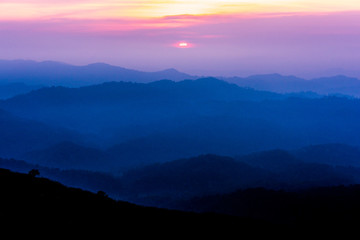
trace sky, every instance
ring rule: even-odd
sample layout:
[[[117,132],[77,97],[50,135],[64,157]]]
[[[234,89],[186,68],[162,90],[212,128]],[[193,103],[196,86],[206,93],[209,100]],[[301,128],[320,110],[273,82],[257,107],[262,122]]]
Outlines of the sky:
[[[360,77],[360,0],[319,0],[315,1],[305,0],[186,0],[161,0],[157,1],[135,0],[0,0],[0,59],[28,59],[40,61],[51,60],[77,65],[83,65],[96,62],[103,62],[128,68],[146,71],[155,71],[171,68],[175,68],[186,73],[204,76],[244,76],[256,74],[278,73],[309,78],[328,75],[343,74]]]

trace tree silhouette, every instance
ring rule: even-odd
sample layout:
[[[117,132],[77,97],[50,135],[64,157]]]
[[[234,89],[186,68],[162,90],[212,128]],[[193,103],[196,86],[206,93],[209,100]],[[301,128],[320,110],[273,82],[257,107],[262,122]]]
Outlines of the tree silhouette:
[[[29,171],[28,174],[33,177],[35,177],[39,175],[40,175],[40,174],[39,170],[35,169],[33,169]]]
[[[98,191],[97,194],[98,195],[102,197],[108,197],[108,195],[103,191]]]

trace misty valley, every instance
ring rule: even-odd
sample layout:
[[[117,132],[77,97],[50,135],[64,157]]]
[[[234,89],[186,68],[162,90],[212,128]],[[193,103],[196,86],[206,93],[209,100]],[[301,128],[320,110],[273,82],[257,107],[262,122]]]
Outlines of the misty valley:
[[[0,169],[2,204],[12,205],[14,209],[22,205],[23,212],[31,211],[22,204],[31,202],[40,208],[42,204],[67,209],[77,208],[69,199],[73,198],[77,204],[85,203],[100,209],[105,205],[109,214],[123,214],[111,207],[125,209],[130,223],[136,221],[130,217],[133,210],[140,219],[145,214],[193,220],[217,219],[255,226],[301,228],[323,225],[356,225],[354,220],[360,211],[358,204],[360,197],[360,79],[339,76],[308,80],[276,74],[268,75],[256,75],[246,78],[191,76],[172,69],[158,72],[142,72],[101,64],[96,64],[80,67],[54,62],[19,61],[0,61]],[[11,216],[12,212],[1,212],[2,216]],[[33,176],[28,173],[35,169],[39,172]],[[97,217],[107,218],[99,211]],[[39,211],[48,218],[55,217]],[[208,219],[203,213],[211,213]],[[80,207],[83,215],[87,210]]]

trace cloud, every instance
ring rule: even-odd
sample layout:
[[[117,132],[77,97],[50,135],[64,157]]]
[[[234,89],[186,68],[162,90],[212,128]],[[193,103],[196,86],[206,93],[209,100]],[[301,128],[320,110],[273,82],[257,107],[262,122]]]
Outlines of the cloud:
[[[116,18],[86,19],[55,17],[48,19],[35,19],[27,21],[0,21],[0,58],[24,58],[40,60],[58,60],[71,63],[85,63],[101,61],[132,68],[141,68],[145,70],[155,70],[172,67],[195,74],[232,75],[276,72],[299,75],[310,72],[315,69],[340,68],[358,68],[357,64],[360,60],[358,52],[360,48],[360,12],[356,11],[331,13],[296,13],[292,12],[219,15],[182,15],[140,19],[128,18]],[[180,41],[186,41],[193,43],[195,47],[184,50],[173,48],[173,44]]]
[[[67,0],[62,1],[58,0],[2,0],[0,3],[1,14],[0,19],[6,20],[27,19],[49,19],[57,17],[77,19],[136,18],[157,18],[167,16],[179,16],[194,15],[206,15],[241,14],[246,15],[258,13],[266,13],[271,14],[274,12],[282,13],[297,12],[321,12],[353,10],[360,9],[360,2],[357,0],[345,0],[341,1],[329,0],[320,0],[315,2],[308,0],[252,0],[251,2],[244,0],[199,0],[195,1],[191,0],[117,0]]]

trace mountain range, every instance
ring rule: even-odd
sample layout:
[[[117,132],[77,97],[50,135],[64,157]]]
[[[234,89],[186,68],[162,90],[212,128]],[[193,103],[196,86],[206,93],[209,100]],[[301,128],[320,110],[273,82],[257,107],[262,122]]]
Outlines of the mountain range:
[[[173,81],[165,80],[148,83],[118,82],[111,82],[77,88],[61,87],[47,87],[0,101],[3,120],[0,127],[4,133],[0,150],[0,156],[28,157],[32,154],[42,159],[41,154],[34,154],[62,142],[72,142],[89,149],[95,148],[106,151],[112,161],[110,165],[113,170],[122,172],[133,167],[142,166],[157,162],[164,162],[204,154],[213,154],[229,156],[242,155],[247,153],[278,148],[287,150],[299,148],[307,145],[335,143],[359,146],[360,103],[358,99],[335,96],[309,98],[302,95],[282,94],[245,88],[213,78],[204,78],[195,80]],[[27,139],[32,139],[33,143],[19,144]],[[93,150],[90,159],[96,159],[97,154]],[[18,128],[13,125],[20,121]],[[43,131],[38,129],[41,124]]]
[[[238,85],[244,87],[248,87],[260,90],[275,92],[280,93],[303,92],[311,92],[316,93],[322,95],[339,95],[337,96],[345,95],[353,97],[360,97],[360,80],[356,78],[348,77],[343,75],[339,75],[327,77],[318,78],[307,80],[293,76],[283,76],[279,74],[269,74],[267,75],[255,75],[243,78],[239,77],[225,78],[219,78],[224,80]]]
[[[141,224],[141,229],[150,222],[162,228],[172,219],[191,222],[197,226],[199,220],[209,227],[222,223],[259,229],[265,226],[301,226],[315,226],[321,220],[325,225],[332,224],[337,217],[349,219],[348,224],[357,217],[350,212],[359,213],[355,200],[359,199],[360,169],[360,119],[359,80],[342,76],[309,80],[275,74],[251,76],[246,78],[222,78],[190,76],[172,69],[153,73],[136,71],[100,63],[83,66],[76,66],[55,62],[18,61],[0,61],[0,167],[23,173],[19,174],[0,169],[1,206],[7,211],[0,211],[0,217],[14,224],[36,220],[42,227],[52,223],[61,224],[63,218],[72,226],[91,226],[100,224],[117,227]],[[207,214],[183,213],[184,211],[217,212],[216,216],[209,214],[212,225],[205,219]],[[120,200],[154,208],[143,208]],[[159,207],[173,209],[175,211],[155,209]],[[152,222],[154,216],[164,221]],[[117,222],[109,220],[120,217]],[[233,217],[217,214],[229,214]]]
[[[60,86],[77,87],[102,83],[112,81],[150,82],[160,80],[167,79],[176,81],[180,80],[197,78],[180,72],[174,69],[168,69],[156,72],[143,72],[110,65],[103,63],[95,63],[84,66],[77,66],[59,62],[49,61],[39,62],[28,60],[15,60],[11,61],[5,60],[0,60],[0,82],[10,83],[19,82],[31,85]]]
[[[175,207],[181,201],[212,194],[225,194],[241,189],[260,187],[277,190],[296,191],[316,187],[356,184],[360,184],[359,148],[347,145],[331,144],[309,146],[291,151],[287,151],[278,149],[258,152],[236,157],[228,157],[209,154],[175,160],[162,163],[158,162],[145,166],[133,168],[118,174],[111,173],[110,166],[106,170],[104,165],[111,165],[109,159],[97,159],[97,157],[108,153],[98,151],[92,156],[94,150],[78,147],[65,143],[30,156],[24,161],[12,159],[0,159],[0,167],[10,169],[14,171],[26,173],[33,169],[38,169],[42,176],[61,182],[67,185],[93,191],[103,190],[112,197],[145,205],[167,207]],[[341,153],[347,148],[347,157],[342,158]],[[327,159],[329,155],[335,156],[331,159]],[[319,149],[327,149],[327,151],[319,151]]]
[[[77,66],[59,62],[49,61],[39,62],[28,60],[0,60],[0,99],[8,98],[23,93],[42,87],[58,86],[73,87],[77,87],[86,86],[108,82],[119,81],[146,83],[161,80],[181,81],[186,79],[191,80],[197,79],[202,77],[180,72],[173,68],[155,72],[146,72],[124,68],[103,63],[97,63],[81,66]],[[254,75],[246,77],[224,77],[218,76],[217,78],[239,85],[239,86],[280,93],[289,93],[300,92],[305,95],[309,96],[326,95],[344,95],[354,97],[359,97],[360,82],[359,79],[342,75],[332,75],[309,80],[293,76],[285,76],[278,74],[266,74],[264,75]]]
[[[86,144],[87,141],[84,135],[60,127],[50,126],[44,123],[19,117],[0,109],[0,127],[1,131],[0,144],[0,150],[2,157],[20,157],[23,153],[47,147],[53,144],[56,144],[65,141],[72,141],[81,144]]]

